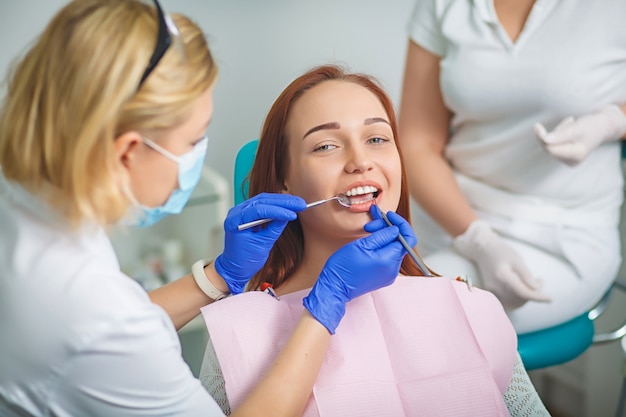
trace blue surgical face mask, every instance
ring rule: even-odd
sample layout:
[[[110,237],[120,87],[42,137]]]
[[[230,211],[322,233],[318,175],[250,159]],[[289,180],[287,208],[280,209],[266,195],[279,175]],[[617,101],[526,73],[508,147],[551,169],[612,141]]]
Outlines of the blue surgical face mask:
[[[160,146],[148,138],[142,137],[145,144],[169,159],[177,163],[178,167],[178,186],[172,193],[163,205],[156,207],[152,207],[140,206],[142,214],[135,220],[134,224],[139,227],[147,227],[156,223],[171,214],[177,214],[181,212],[187,203],[202,174],[202,167],[206,154],[208,142],[208,137],[205,137],[197,143],[191,151],[182,155],[177,156]]]

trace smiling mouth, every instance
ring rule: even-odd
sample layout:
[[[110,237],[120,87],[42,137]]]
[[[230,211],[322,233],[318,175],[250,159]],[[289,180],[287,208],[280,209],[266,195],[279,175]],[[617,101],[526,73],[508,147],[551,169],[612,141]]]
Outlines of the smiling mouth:
[[[349,197],[351,205],[360,205],[368,203],[376,199],[380,193],[380,192],[376,187],[372,186],[361,186],[350,189],[344,194]]]

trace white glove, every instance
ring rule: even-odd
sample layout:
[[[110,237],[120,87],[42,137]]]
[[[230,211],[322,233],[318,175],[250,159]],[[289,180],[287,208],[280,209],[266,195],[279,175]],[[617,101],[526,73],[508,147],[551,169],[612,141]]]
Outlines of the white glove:
[[[497,234],[493,230],[485,221],[477,220],[470,224],[465,233],[455,238],[453,242],[454,248],[465,257],[475,262],[478,268],[483,288],[490,291],[496,295],[506,309],[512,309],[520,307],[529,300],[542,301],[550,301],[550,298],[539,291],[543,281],[534,278],[529,271],[520,255]]]
[[[577,119],[570,117],[564,119],[549,133],[541,123],[534,124],[534,130],[546,151],[568,165],[576,165],[585,159],[592,150],[604,142],[619,140],[626,132],[626,115],[617,105],[610,105],[595,113],[583,116]]]

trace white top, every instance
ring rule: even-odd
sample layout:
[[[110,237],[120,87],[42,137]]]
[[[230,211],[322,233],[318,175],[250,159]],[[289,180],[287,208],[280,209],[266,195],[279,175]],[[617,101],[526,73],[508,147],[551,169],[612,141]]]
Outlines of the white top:
[[[509,217],[518,218],[528,215],[530,221],[541,220],[576,225],[617,226],[623,193],[619,142],[606,143],[590,154],[584,162],[575,167],[566,166],[543,150],[533,131],[533,124],[540,121],[550,131],[565,117],[587,115],[609,104],[626,104],[626,2],[622,0],[537,0],[517,41],[513,43],[497,19],[492,0],[417,0],[409,26],[412,41],[441,57],[441,88],[445,104],[453,113],[450,139],[445,154],[461,180],[460,184],[471,204],[480,209]],[[521,209],[511,213],[513,204],[521,204]]]
[[[151,302],[143,289],[133,280],[121,272],[110,242],[104,231],[98,227],[84,228],[75,234],[68,231],[59,217],[30,194],[0,176],[0,330],[0,415],[4,417],[29,415],[38,416],[223,416],[218,406],[193,375],[181,355],[180,343],[172,323],[165,311]]]

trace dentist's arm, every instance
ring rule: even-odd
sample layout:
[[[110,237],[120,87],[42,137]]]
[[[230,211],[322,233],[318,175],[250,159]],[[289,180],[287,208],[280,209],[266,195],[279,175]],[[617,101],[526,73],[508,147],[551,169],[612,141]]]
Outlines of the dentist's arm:
[[[200,288],[191,274],[189,274],[181,278],[149,292],[149,296],[152,302],[162,307],[169,315],[176,329],[179,330],[200,313],[200,308],[215,301],[215,300],[207,296]],[[224,292],[228,292],[228,288],[224,280],[215,270],[212,262],[204,268],[207,280],[218,290]]]
[[[431,218],[453,237],[462,234],[477,217],[457,184],[453,171],[444,154],[447,145],[450,114],[444,103],[439,84],[440,58],[410,40],[407,51],[399,117],[399,135],[400,143],[406,162],[407,178],[412,196]]]
[[[439,81],[440,58],[410,40],[407,53],[399,118],[399,137],[406,160],[412,161],[406,166],[411,194],[423,209],[454,239],[457,251],[477,265],[483,286],[493,291],[509,308],[519,306],[529,299],[542,300],[546,297],[539,293],[535,279],[531,276],[519,255],[486,224],[480,221],[458,186],[453,171],[444,154],[447,143],[450,114],[444,103]]]
[[[285,194],[276,194],[262,193],[234,207],[230,210],[224,223],[225,235],[224,252],[205,267],[204,272],[209,283],[220,292],[235,294],[241,293],[249,280],[265,263],[271,249],[289,221],[296,220],[297,212],[306,208],[306,203],[302,198]],[[215,301],[202,291],[192,275],[188,275],[149,293],[151,300],[165,309],[178,330],[199,314],[200,308]],[[253,228],[242,231],[237,230],[237,225],[262,218],[270,218],[275,219],[264,227]]]

